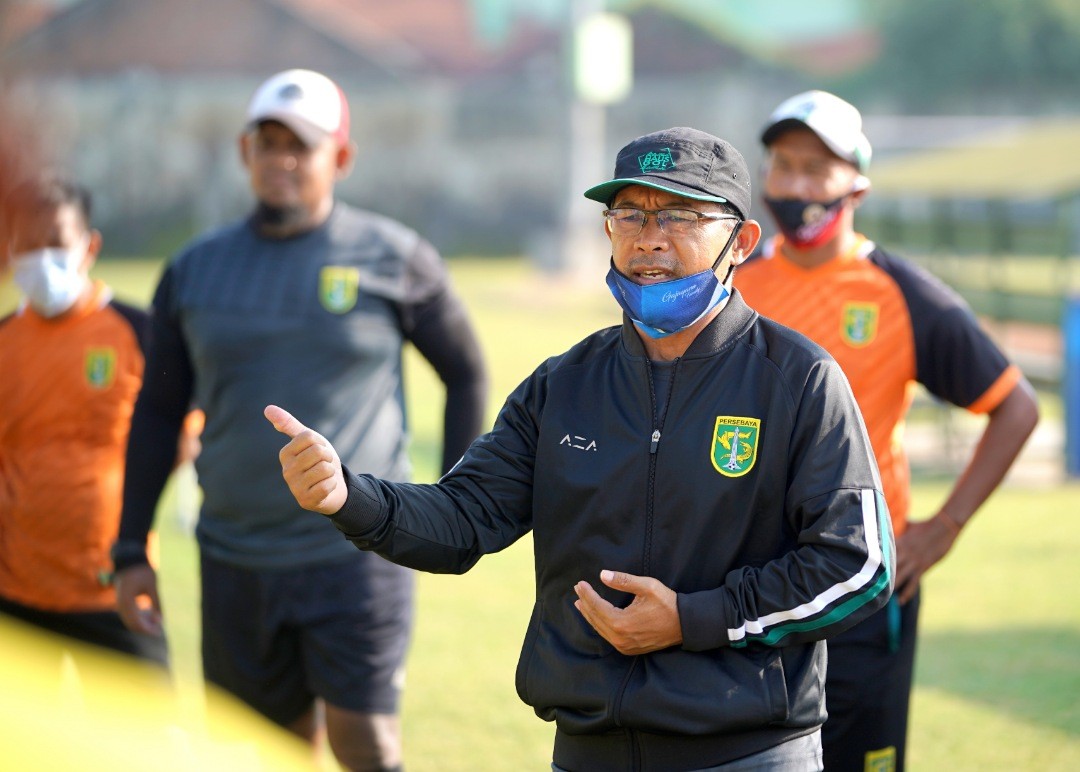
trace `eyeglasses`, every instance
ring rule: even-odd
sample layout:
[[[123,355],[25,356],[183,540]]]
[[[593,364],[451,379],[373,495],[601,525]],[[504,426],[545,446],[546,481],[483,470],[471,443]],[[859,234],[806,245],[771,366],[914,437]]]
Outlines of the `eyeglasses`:
[[[636,236],[643,228],[649,215],[654,215],[661,230],[668,235],[686,235],[703,219],[716,220],[741,220],[737,215],[704,212],[682,209],[647,210],[635,208],[615,208],[606,210],[602,213],[612,233],[621,236]]]

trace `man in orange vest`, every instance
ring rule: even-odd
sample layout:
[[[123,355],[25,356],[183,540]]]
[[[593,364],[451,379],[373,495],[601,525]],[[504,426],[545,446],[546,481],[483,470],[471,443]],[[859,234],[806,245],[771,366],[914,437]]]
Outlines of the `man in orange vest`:
[[[853,212],[869,191],[870,144],[863,133],[861,116],[854,106],[828,92],[811,91],[786,99],[772,114],[761,136],[767,152],[764,170],[764,201],[781,232],[738,270],[735,284],[752,308],[810,337],[832,354],[847,375],[865,421],[879,467],[896,537],[897,555],[896,595],[883,610],[829,641],[826,705],[830,716],[822,729],[826,770],[903,769],[921,576],[948,553],[963,527],[1002,480],[1037,422],[1037,407],[1030,384],[981,329],[970,309],[955,292],[921,269],[891,255],[854,229]],[[945,502],[930,519],[909,523],[909,469],[900,431],[917,382],[936,396],[988,419],[980,441]]]
[[[0,321],[0,405],[0,547],[0,616],[7,615],[73,638],[165,664],[167,653],[163,638],[128,631],[117,613],[109,551],[119,525],[125,453],[133,406],[142,382],[144,363],[142,339],[148,315],[113,298],[109,287],[88,277],[102,245],[102,235],[90,225],[91,199],[83,187],[49,175],[16,188],[5,203],[12,276],[24,296],[18,310]]]

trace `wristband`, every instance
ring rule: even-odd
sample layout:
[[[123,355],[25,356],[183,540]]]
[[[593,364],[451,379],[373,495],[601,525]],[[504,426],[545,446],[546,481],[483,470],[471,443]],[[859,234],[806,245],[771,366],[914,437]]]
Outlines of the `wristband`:
[[[954,537],[959,535],[963,527],[946,513],[944,510],[939,512],[939,516],[945,520],[954,534]]]
[[[149,563],[146,553],[146,546],[144,542],[125,540],[117,540],[110,549],[110,556],[113,563],[114,573],[132,566]]]

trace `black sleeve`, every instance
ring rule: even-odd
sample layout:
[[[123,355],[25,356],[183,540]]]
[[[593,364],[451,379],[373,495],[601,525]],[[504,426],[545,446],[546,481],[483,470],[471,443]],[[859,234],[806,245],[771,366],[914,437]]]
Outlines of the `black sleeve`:
[[[545,396],[546,364],[542,366],[508,397],[491,430],[471,445],[461,462],[437,484],[392,483],[344,469],[349,494],[343,507],[329,519],[359,549],[370,550],[399,565],[434,573],[465,573],[484,555],[503,550],[532,529],[532,504],[539,416]]]
[[[917,379],[933,394],[963,408],[969,408],[992,387],[1010,365],[1009,361],[978,323],[973,313],[965,306],[953,308],[941,314],[932,326],[916,336]]]
[[[432,366],[446,387],[443,429],[442,473],[447,472],[461,457],[474,439],[482,432],[488,389],[487,375],[479,343],[463,303],[451,288],[444,265],[432,246],[421,239],[409,265],[407,295],[401,311],[401,321],[405,335]]]
[[[140,347],[145,356],[146,348],[146,339],[149,328],[149,314],[145,311],[113,299],[110,303],[111,308],[117,312],[131,327]]]
[[[155,293],[146,343],[146,361],[143,384],[135,405],[127,451],[122,513],[117,547],[114,551],[114,563],[117,570],[146,560],[144,551],[147,534],[151,528],[157,503],[175,461],[179,434],[193,394],[194,377],[188,354],[174,310],[173,291],[174,275],[171,267],[166,272]]]
[[[877,250],[871,257],[897,282],[910,311],[916,358],[916,379],[934,395],[962,408],[968,408],[992,387],[1010,365],[1009,361],[981,326],[971,309],[959,294],[924,269]]]

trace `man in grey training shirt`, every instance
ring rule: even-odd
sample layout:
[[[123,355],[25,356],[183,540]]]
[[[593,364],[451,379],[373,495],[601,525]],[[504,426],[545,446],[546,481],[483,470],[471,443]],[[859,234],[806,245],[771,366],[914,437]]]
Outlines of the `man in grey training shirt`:
[[[349,172],[356,151],[348,135],[348,105],[338,85],[319,73],[292,69],[269,78],[253,96],[240,147],[257,205],[250,217],[194,240],[169,265],[155,293],[145,381],[133,416],[120,536],[113,549],[121,614],[132,629],[162,633],[155,575],[146,558],[146,536],[171,463],[181,422],[192,401],[206,412],[206,424],[196,470],[205,496],[196,533],[201,551],[203,662],[205,678],[233,693],[275,722],[314,742],[319,732],[315,701],[323,701],[330,744],[340,763],[353,770],[388,770],[401,765],[399,706],[402,670],[412,618],[412,572],[354,549],[331,524],[306,516],[281,481],[276,434],[261,415],[266,403],[288,404],[335,443],[346,463],[401,482],[408,478],[401,351],[410,340],[435,369],[447,388],[442,468],[449,469],[480,431],[486,395],[485,375],[477,340],[436,249],[411,230],[392,220],[334,201],[334,184]],[[140,611],[139,597],[150,598],[152,608]]]

